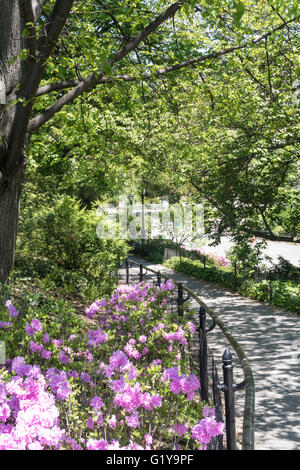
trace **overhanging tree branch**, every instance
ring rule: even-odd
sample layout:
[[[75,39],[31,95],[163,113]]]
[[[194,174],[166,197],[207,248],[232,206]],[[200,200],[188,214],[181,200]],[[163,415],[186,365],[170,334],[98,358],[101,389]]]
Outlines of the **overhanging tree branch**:
[[[51,53],[70,13],[73,4],[75,0],[57,0],[49,17],[50,22],[45,27],[42,34],[37,43],[37,49],[38,55],[32,63],[32,58],[28,59],[24,64],[24,74],[22,78],[22,86],[18,96],[20,100],[16,106],[16,110],[13,122],[8,137],[9,152],[3,167],[5,175],[8,177],[14,173],[18,164],[26,136],[27,128],[31,114],[35,95],[44,72],[45,66],[45,62]]]
[[[26,44],[28,47],[31,56],[34,57],[36,53],[37,42],[35,26],[35,15],[33,7],[33,3],[32,0],[22,0],[22,3],[21,3],[24,20],[25,25],[27,25],[28,34],[26,40]]]
[[[113,65],[121,60],[131,52],[138,47],[138,45],[146,39],[153,32],[162,24],[168,19],[174,16],[178,10],[180,10],[182,6],[185,2],[185,0],[182,0],[177,2],[172,5],[166,10],[152,21],[148,26],[144,28],[135,36],[123,47],[115,54],[113,59],[110,65]]]
[[[163,76],[174,71],[180,70],[207,60],[216,58],[230,53],[236,50],[247,47],[246,45],[241,45],[233,47],[224,50],[206,54],[200,57],[188,59],[180,63],[164,67],[152,72],[146,72],[138,76],[134,76],[123,74],[118,74],[114,77],[110,77],[103,75],[98,78],[95,84],[102,84],[111,83],[119,81],[133,81],[149,79],[150,78]],[[37,97],[50,93],[54,91],[59,91],[65,89],[72,88],[79,85],[81,82],[78,80],[72,79],[70,80],[57,82],[40,87],[37,91],[36,96]]]
[[[29,133],[33,132],[46,122],[66,105],[71,103],[81,94],[95,86],[105,77],[103,70],[104,63],[101,68],[82,81],[50,107],[30,122],[27,129]],[[131,52],[164,22],[171,17],[173,17],[186,1],[182,0],[175,3],[154,19],[148,26],[143,29],[120,49],[115,54],[112,60],[107,63],[110,67],[119,62]]]
[[[162,76],[174,71],[196,65],[201,62],[219,57],[233,52],[239,50],[247,48],[267,38],[275,32],[282,29],[291,23],[299,19],[300,15],[285,22],[268,32],[248,43],[231,47],[220,51],[205,54],[199,57],[188,59],[180,63],[167,66],[153,72],[148,72],[144,73],[139,77],[119,74],[114,77],[108,77],[100,70],[96,73],[94,73],[81,82],[74,80],[62,81],[46,85],[38,89],[36,96],[40,96],[44,94],[65,89],[72,88],[69,92],[31,121],[28,126],[28,131],[30,134],[34,132],[50,119],[66,105],[71,103],[82,93],[99,84],[110,83],[121,80],[126,81],[132,81]],[[116,53],[112,61],[108,63],[111,66],[120,61],[133,50],[143,41],[161,24],[167,19],[173,16],[181,7],[184,1],[177,2],[170,7],[145,28]]]
[[[108,14],[112,20],[116,27],[119,31],[123,37],[124,41],[128,41],[130,37],[129,36],[125,30],[123,30],[123,29],[117,20],[115,16],[107,6],[100,0],[95,0]]]

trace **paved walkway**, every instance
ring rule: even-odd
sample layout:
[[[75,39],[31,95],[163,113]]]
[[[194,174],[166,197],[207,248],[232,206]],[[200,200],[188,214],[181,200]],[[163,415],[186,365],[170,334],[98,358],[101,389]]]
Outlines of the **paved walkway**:
[[[255,449],[260,450],[300,450],[300,389],[299,385],[300,367],[300,317],[244,297],[222,288],[173,271],[161,265],[155,265],[150,262],[136,258],[132,256],[133,260],[142,262],[146,265],[181,282],[195,292],[218,315],[246,353],[252,368],[255,382],[256,396],[256,410]],[[217,327],[209,336],[208,341],[216,359],[220,358],[220,368],[222,353],[229,344]],[[237,391],[236,396],[238,418],[242,416],[243,392]],[[236,361],[234,371],[236,384],[242,377],[242,370]]]
[[[271,241],[267,240],[266,243],[266,247],[263,251],[263,256],[269,256],[275,264],[279,261],[279,256],[284,258],[295,266],[300,267],[300,243],[285,242]],[[213,253],[222,256],[226,256],[226,253],[234,244],[230,236],[222,236],[220,240],[220,244],[215,246],[208,246],[209,241],[207,241],[207,244],[203,246],[203,250],[209,253]],[[268,266],[272,266],[271,262],[264,258],[262,262]],[[263,240],[258,238],[257,243]]]

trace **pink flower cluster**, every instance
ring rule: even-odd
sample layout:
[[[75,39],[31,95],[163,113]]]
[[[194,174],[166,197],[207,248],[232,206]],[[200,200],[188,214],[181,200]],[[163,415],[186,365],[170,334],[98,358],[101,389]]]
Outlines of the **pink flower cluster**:
[[[37,332],[41,332],[43,328],[42,323],[37,319],[33,319],[30,325],[28,324],[26,324],[25,330],[27,334],[27,335],[32,336]]]
[[[10,317],[14,319],[14,318],[18,317],[19,313],[18,311],[13,305],[11,301],[12,300],[7,300],[5,305],[8,309]]]
[[[35,376],[29,376],[25,378],[18,376],[13,377],[7,381],[0,379],[0,450],[38,450],[54,448],[59,448],[60,444],[64,438],[64,432],[59,426],[59,412],[55,404],[55,397],[46,391],[46,382],[44,378],[41,374],[36,373]],[[22,360],[17,360],[14,365],[15,370],[18,370],[23,373],[22,369],[25,365]],[[30,374],[33,370],[27,369],[26,372]]]
[[[96,301],[93,303],[87,308],[85,314],[86,312],[87,317],[91,319],[92,318],[94,317],[96,313],[98,313],[100,309],[100,305],[99,301]]]
[[[196,249],[189,248],[185,246],[181,246],[180,248],[187,252],[194,252],[203,256],[205,256],[212,259],[219,265],[224,267],[229,265],[230,263],[230,261],[224,256],[215,254],[215,253],[208,251],[202,250],[204,249],[200,249],[194,248]]]
[[[200,385],[199,381],[194,374],[187,376],[183,374],[179,375],[178,367],[171,367],[173,368],[166,369],[163,374],[163,380],[170,380],[170,389],[174,394],[178,394],[181,392],[187,395],[187,400],[192,400],[195,395],[195,391],[199,389]]]
[[[87,345],[90,345],[94,347],[98,347],[101,344],[103,344],[107,342],[108,340],[108,335],[107,333],[103,333],[102,329],[99,326],[97,330],[89,330],[89,339],[87,343]]]
[[[51,389],[56,396],[61,400],[65,400],[71,395],[71,391],[69,387],[69,384],[67,375],[65,371],[61,371],[53,368],[49,368],[45,375],[45,376]]]
[[[187,344],[186,333],[185,331],[180,325],[176,332],[172,333],[165,333],[163,336],[163,338],[167,341],[179,341],[179,344]]]
[[[129,413],[133,413],[140,407],[150,411],[153,408],[161,407],[162,403],[162,398],[158,395],[152,395],[148,392],[143,393],[138,382],[132,386],[126,383],[124,384],[114,398],[114,403],[115,405],[125,409]]]
[[[192,428],[191,433],[192,437],[199,442],[203,449],[207,449],[207,445],[211,440],[211,439],[217,436],[222,434],[224,429],[224,422],[216,422],[215,412],[214,408],[203,407],[203,414],[204,418],[199,421],[199,423]]]
[[[173,281],[173,280],[170,279],[165,282],[166,283],[161,284],[160,288],[162,292],[169,291],[171,291],[175,289],[175,285]]]

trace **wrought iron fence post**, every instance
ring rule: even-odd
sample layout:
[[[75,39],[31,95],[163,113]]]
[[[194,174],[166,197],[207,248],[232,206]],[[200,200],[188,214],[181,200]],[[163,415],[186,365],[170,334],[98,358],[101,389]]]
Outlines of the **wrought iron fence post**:
[[[157,284],[159,288],[161,285],[161,274],[159,270],[157,273]]]
[[[200,389],[201,399],[206,402],[208,402],[208,385],[207,362],[207,351],[206,328],[206,313],[205,308],[201,306],[199,310],[199,369]]]
[[[143,266],[141,263],[139,266],[139,281],[142,282],[143,280]]]
[[[183,295],[183,288],[182,283],[178,283],[178,314],[181,316],[183,316],[183,302],[184,304]]]
[[[227,450],[236,450],[236,439],[235,416],[234,391],[233,378],[233,370],[232,357],[231,353],[227,347],[224,352],[222,360],[223,362],[223,370],[224,384],[220,388],[224,391],[225,401],[225,412],[226,432]]]
[[[128,259],[127,257],[125,261],[126,273],[126,284],[129,284],[129,264]]]

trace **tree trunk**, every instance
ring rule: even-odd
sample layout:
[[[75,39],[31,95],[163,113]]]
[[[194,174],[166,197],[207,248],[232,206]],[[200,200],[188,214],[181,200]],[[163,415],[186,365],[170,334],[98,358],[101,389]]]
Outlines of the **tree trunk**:
[[[18,158],[18,162],[12,174],[6,175],[5,168],[8,160],[10,143],[9,138],[16,111],[16,105],[6,106],[17,98],[18,86],[22,76],[22,63],[18,56],[24,45],[22,37],[23,24],[24,22],[21,16],[18,0],[0,0],[0,81],[2,88],[2,97],[0,105],[0,282],[6,282],[13,267],[15,250],[20,198],[25,168],[23,154]]]
[[[24,169],[21,164],[19,168],[14,176],[7,181],[0,194],[0,283],[6,282],[13,267],[16,242],[18,220],[19,212],[20,198],[24,173]]]

